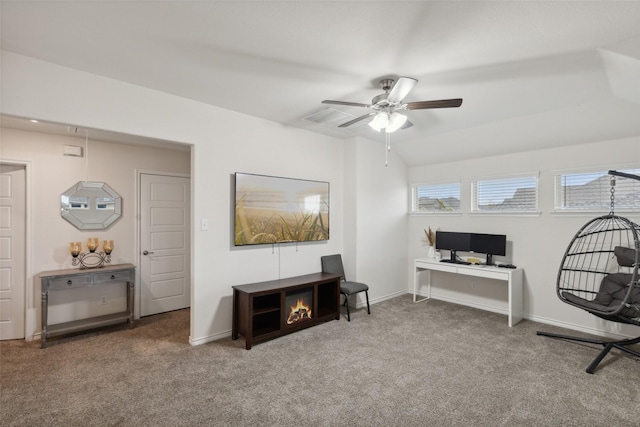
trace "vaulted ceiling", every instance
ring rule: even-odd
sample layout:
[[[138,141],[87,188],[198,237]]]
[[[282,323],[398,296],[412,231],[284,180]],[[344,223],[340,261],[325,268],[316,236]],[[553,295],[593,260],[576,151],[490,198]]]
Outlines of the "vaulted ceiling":
[[[379,81],[386,77],[408,76],[420,80],[405,101],[464,98],[461,108],[410,111],[406,113],[415,126],[391,134],[394,148],[409,166],[640,135],[640,1],[55,1],[1,1],[1,49],[206,103],[287,125],[341,138],[357,135],[382,143],[384,136],[364,125],[338,129],[336,125],[368,112],[361,108],[323,105],[320,101],[328,99],[368,103],[381,92]],[[315,123],[308,118],[328,108],[335,110],[340,118],[336,123]]]

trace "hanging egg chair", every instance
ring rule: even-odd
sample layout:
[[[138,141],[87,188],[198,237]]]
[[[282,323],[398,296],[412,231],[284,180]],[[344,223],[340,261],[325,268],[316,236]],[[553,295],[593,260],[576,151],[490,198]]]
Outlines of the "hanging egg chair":
[[[565,253],[557,275],[556,290],[558,296],[562,301],[606,320],[640,326],[640,288],[638,271],[640,264],[640,226],[626,218],[614,214],[615,176],[640,180],[638,176],[609,170],[611,176],[611,210],[609,214],[592,219],[576,233]],[[639,358],[640,353],[630,347],[640,342],[640,337],[614,341],[609,341],[538,332],[541,336],[600,345],[604,348],[585,370],[592,375],[598,365],[611,349],[615,348]]]

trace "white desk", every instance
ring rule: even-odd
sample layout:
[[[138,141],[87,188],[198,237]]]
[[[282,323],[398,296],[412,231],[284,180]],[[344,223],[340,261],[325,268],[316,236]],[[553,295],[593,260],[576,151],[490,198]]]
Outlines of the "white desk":
[[[431,298],[431,271],[437,271],[493,279],[507,282],[508,288],[508,325],[511,327],[519,322],[523,316],[523,270],[519,268],[514,269],[486,266],[445,263],[430,259],[414,259],[414,279],[413,302],[419,302]],[[427,285],[427,297],[417,301],[418,276],[421,271],[425,271],[429,274]]]

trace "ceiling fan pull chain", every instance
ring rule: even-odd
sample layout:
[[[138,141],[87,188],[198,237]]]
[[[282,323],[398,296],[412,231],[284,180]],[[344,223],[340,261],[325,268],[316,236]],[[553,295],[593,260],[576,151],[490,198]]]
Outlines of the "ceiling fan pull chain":
[[[385,137],[386,135],[385,141],[386,139],[385,150],[385,167],[389,166],[388,165],[388,154],[391,148],[390,141],[390,133],[386,133],[385,131]]]

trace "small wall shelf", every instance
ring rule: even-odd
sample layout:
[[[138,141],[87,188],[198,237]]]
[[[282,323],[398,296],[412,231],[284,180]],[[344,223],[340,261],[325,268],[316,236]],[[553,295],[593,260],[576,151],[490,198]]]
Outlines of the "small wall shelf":
[[[339,319],[340,297],[340,276],[326,273],[315,273],[306,275],[264,282],[233,286],[233,308],[232,339],[236,340],[241,333],[245,338],[247,350],[251,348],[252,344],[274,338],[325,322],[330,320]],[[285,302],[287,293],[309,289],[312,299],[312,317],[296,324],[287,324],[289,312]]]

